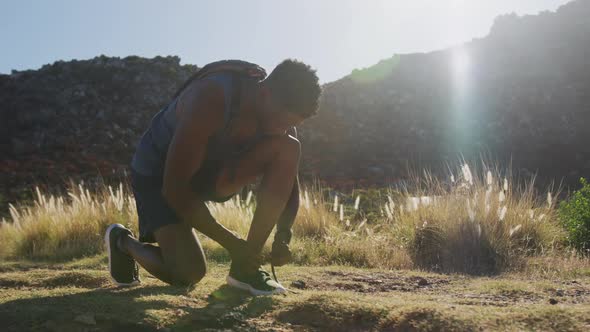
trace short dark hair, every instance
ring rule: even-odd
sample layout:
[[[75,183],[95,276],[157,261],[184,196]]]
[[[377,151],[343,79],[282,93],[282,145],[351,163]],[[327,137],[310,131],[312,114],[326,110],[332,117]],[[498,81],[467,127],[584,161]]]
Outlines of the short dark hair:
[[[295,59],[286,59],[276,66],[264,82],[269,88],[274,99],[287,109],[290,112],[297,114],[306,118],[317,115],[321,90],[315,70],[308,65]]]

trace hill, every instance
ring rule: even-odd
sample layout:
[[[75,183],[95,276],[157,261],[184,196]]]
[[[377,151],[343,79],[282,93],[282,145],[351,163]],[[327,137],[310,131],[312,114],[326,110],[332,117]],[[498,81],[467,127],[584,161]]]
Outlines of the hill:
[[[582,175],[590,173],[590,132],[587,128],[590,116],[590,1],[573,1],[552,12],[520,17],[514,14],[501,16],[496,19],[488,36],[451,48],[430,53],[396,55],[372,67],[355,71],[345,78],[326,85],[320,115],[302,127],[303,136],[310,144],[304,145],[307,161],[317,161],[317,172],[324,179],[358,179],[368,176],[373,182],[388,177],[395,179],[404,176],[406,163],[445,170],[441,165],[447,161],[456,161],[459,153],[468,158],[477,158],[481,152],[507,165],[511,158],[514,169],[526,174],[538,172],[542,180],[565,178],[566,183],[573,183]]]
[[[372,67],[353,71],[349,76],[325,85],[319,115],[305,122],[300,129],[303,146],[302,178],[318,176],[333,186],[342,187],[393,184],[407,176],[406,165],[439,169],[444,162],[457,160],[459,154],[475,159],[482,153],[505,164],[511,162],[515,170],[526,175],[538,172],[542,181],[565,178],[566,183],[576,183],[577,177],[590,173],[590,131],[586,128],[590,118],[590,2],[577,0],[560,7],[557,11],[519,17],[513,14],[497,17],[488,36],[452,48],[428,53],[396,55]],[[3,199],[11,201],[22,194],[22,189],[38,183],[57,184],[72,176],[91,180],[97,173],[108,179],[125,176],[135,145],[154,114],[167,103],[174,92],[198,67],[193,65],[180,65],[180,58],[172,56],[149,59],[132,56],[124,58],[99,56],[89,60],[59,61],[36,70],[14,71],[9,75],[0,75],[0,183]]]

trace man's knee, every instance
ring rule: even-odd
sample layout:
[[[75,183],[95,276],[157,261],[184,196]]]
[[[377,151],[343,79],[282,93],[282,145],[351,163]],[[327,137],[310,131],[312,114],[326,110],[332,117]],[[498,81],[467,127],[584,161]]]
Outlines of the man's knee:
[[[194,266],[189,268],[185,267],[184,269],[176,269],[173,284],[177,286],[191,286],[198,283],[205,276],[207,271],[206,266],[201,267],[197,266]]]
[[[207,270],[206,261],[195,232],[191,227],[181,223],[168,225],[160,228],[155,232],[155,237],[160,247],[165,266],[170,276],[170,280],[172,284],[183,285],[189,285],[199,282],[204,276]]]

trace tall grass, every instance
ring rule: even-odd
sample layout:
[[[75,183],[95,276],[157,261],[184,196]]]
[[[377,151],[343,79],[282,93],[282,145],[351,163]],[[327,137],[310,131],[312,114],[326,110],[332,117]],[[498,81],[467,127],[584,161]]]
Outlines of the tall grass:
[[[528,257],[554,254],[560,249],[565,235],[556,220],[554,193],[536,193],[531,179],[525,186],[519,186],[496,171],[485,169],[478,175],[467,166],[463,165],[448,179],[439,179],[428,174],[412,179],[409,186],[396,190],[390,188],[380,200],[373,197],[357,196],[350,199],[316,185],[302,186],[299,209],[293,229],[294,235],[291,245],[296,264],[347,264],[362,267],[405,268],[418,267],[437,270],[476,273],[494,273],[510,268],[519,268]],[[121,184],[117,188],[105,187],[91,192],[82,185],[72,185],[66,196],[56,197],[44,194],[37,187],[35,201],[28,205],[10,206],[10,219],[2,221],[0,228],[0,258],[65,259],[103,252],[102,235],[110,223],[121,223],[128,226],[137,234],[137,217],[135,202],[126,185]],[[244,198],[239,195],[224,203],[206,203],[212,214],[221,223],[241,236],[246,237],[256,206],[255,193],[249,192]],[[204,248],[209,259],[227,261],[229,256],[217,243],[201,235]],[[263,251],[268,255],[271,240]],[[379,210],[363,211],[363,207],[370,207]]]
[[[308,188],[304,186],[301,191],[299,199],[300,205],[293,228],[293,233],[295,237],[303,237],[322,238],[338,227],[338,217],[329,211],[331,207],[321,194],[321,187],[316,183]],[[223,225],[238,233],[242,237],[246,238],[256,206],[256,201],[255,196],[252,191],[249,191],[246,197],[242,197],[238,194],[226,202],[222,203],[207,202],[206,204],[214,218]]]
[[[137,216],[134,198],[124,189],[122,183],[118,188],[106,187],[99,192],[91,192],[81,184],[76,185],[71,184],[66,196],[56,197],[52,195],[46,195],[40,191],[38,187],[35,188],[35,200],[31,206],[21,205],[9,206],[10,220],[2,220],[0,228],[0,257],[40,259],[38,258],[63,259],[93,254],[102,251],[102,235],[107,226],[112,223],[120,223],[137,230]]]
[[[544,201],[535,194],[534,179],[519,187],[512,184],[511,180],[490,169],[485,170],[479,175],[473,172],[468,165],[464,164],[446,182],[427,174],[421,179],[413,179],[416,186],[415,193],[404,190],[392,194],[398,194],[401,198],[398,208],[391,207],[392,212],[388,219],[394,230],[408,246],[414,262],[420,266],[447,271],[457,271],[475,273],[492,273],[521,264],[526,256],[545,254],[556,250],[563,242],[565,234],[558,224],[551,192],[546,193]]]

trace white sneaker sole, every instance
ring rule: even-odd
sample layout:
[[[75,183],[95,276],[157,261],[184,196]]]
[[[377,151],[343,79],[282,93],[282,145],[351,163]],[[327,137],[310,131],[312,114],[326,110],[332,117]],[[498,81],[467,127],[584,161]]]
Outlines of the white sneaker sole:
[[[140,284],[140,281],[135,281],[131,283],[121,283],[115,280],[112,275],[111,268],[111,254],[110,243],[109,236],[110,238],[110,233],[114,228],[119,227],[125,228],[123,225],[119,224],[111,224],[107,229],[104,236],[105,246],[107,250],[108,256],[108,260],[109,274],[111,278],[111,279],[117,286],[122,287],[127,287],[134,286]]]
[[[246,283],[241,282],[228,275],[226,279],[227,283],[231,286],[244,290],[248,291],[253,295],[255,296],[264,295],[281,294],[286,293],[286,289],[283,287],[277,288],[273,291],[267,291],[259,290],[254,288],[250,285]]]

